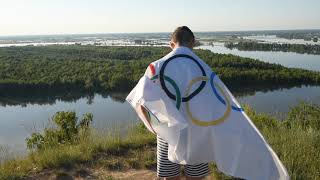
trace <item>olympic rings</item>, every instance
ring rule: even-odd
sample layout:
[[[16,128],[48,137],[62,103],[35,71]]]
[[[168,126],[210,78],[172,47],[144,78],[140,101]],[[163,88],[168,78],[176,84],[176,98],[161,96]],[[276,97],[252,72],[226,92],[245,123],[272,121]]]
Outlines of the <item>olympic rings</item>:
[[[222,117],[209,121],[203,121],[198,119],[193,116],[190,110],[190,107],[189,102],[186,102],[186,110],[188,115],[193,123],[199,126],[213,126],[218,125],[224,122],[230,114],[231,110],[231,108],[229,100],[225,93],[223,91],[221,87],[216,84],[215,84],[221,92],[226,100],[226,103],[227,107]],[[188,95],[190,91],[193,84],[199,81],[206,81],[209,79],[206,77],[197,77],[193,79],[192,79],[189,84],[186,91],[186,95]]]
[[[177,55],[173,56],[166,60],[163,64],[158,75],[153,76],[150,80],[154,80],[159,78],[162,89],[164,90],[168,97],[175,100],[177,109],[180,109],[181,102],[186,102],[186,110],[187,114],[193,123],[199,126],[213,126],[218,125],[224,122],[229,116],[232,110],[238,111],[240,112],[244,110],[240,107],[233,106],[230,99],[224,91],[218,84],[214,82],[214,77],[215,79],[216,75],[213,71],[210,77],[210,82],[211,88],[213,92],[216,97],[222,104],[226,105],[226,109],[223,115],[219,118],[208,121],[204,121],[200,120],[193,116],[192,111],[191,113],[189,101],[201,91],[209,80],[203,68],[197,60],[191,56],[182,54]],[[178,57],[182,57],[190,59],[196,63],[201,71],[203,76],[197,77],[191,80],[186,89],[185,97],[181,96],[180,90],[174,80],[164,74],[164,71],[169,62],[176,58],[180,58]],[[172,94],[165,85],[165,81],[169,82],[175,90],[176,95]],[[190,93],[192,87],[197,81],[202,81],[198,88],[194,92]],[[151,119],[150,114],[151,113],[147,112],[148,117],[148,121],[151,127]],[[223,95],[221,96],[218,91]]]
[[[206,77],[206,74],[203,68],[197,60],[191,56],[183,54],[179,54],[171,57],[164,62],[160,70],[159,77],[162,88],[168,96],[170,98],[175,100],[179,98],[177,97],[169,91],[165,84],[165,80],[164,71],[169,62],[177,58],[182,57],[190,59],[196,63],[200,69],[202,73],[202,76]],[[202,81],[200,85],[195,91],[191,93],[187,96],[186,97],[182,97],[182,102],[186,102],[193,98],[196,95],[205,87],[206,83],[206,81]]]
[[[215,95],[219,101],[225,105],[226,105],[226,103],[224,99],[220,96],[215,87],[215,82],[214,84],[213,80],[216,74],[213,72],[212,73],[210,77],[210,81],[211,87]],[[243,111],[243,108],[236,107],[232,105],[233,106],[231,106],[233,110],[238,111]]]
[[[177,109],[180,109],[181,103],[181,94],[179,88],[175,82],[175,81],[170,78],[171,77],[165,76],[164,75],[164,79],[170,83],[173,87],[175,89],[176,95],[175,99],[176,101],[176,105]],[[156,75],[152,77],[151,80],[154,80],[158,78],[160,76]]]

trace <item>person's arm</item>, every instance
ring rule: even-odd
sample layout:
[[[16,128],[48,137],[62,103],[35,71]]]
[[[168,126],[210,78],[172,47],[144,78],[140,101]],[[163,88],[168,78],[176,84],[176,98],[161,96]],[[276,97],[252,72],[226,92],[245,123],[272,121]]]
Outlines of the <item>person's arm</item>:
[[[153,64],[151,63],[150,63],[145,72],[145,75],[149,78],[153,78],[151,77],[155,75],[155,69]],[[142,111],[144,118],[148,120],[149,122],[150,118],[148,114],[148,111],[142,106],[140,106],[140,110]]]
[[[140,110],[141,110],[143,115],[145,119],[149,121],[149,117],[148,112],[141,104],[140,106]]]
[[[147,120],[148,123],[153,133],[156,134],[156,133],[151,125],[151,118],[148,111],[144,106],[140,105],[139,110],[143,113],[141,113],[144,119]],[[150,80],[155,74],[155,69],[153,64],[152,63],[150,64],[149,65],[145,72],[145,76],[147,76]]]

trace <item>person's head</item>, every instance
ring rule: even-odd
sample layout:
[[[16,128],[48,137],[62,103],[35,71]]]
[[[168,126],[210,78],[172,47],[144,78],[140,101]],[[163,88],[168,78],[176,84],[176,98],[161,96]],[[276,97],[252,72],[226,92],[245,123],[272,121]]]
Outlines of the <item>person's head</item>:
[[[193,32],[186,26],[182,26],[177,28],[176,29],[172,34],[171,40],[170,43],[170,47],[173,49],[177,47],[182,46],[189,47],[191,50],[194,46],[195,42],[195,38]]]

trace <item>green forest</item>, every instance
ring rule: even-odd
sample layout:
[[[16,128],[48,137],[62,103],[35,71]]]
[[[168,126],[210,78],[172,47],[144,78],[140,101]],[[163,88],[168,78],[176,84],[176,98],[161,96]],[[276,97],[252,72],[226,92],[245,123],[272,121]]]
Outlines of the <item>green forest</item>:
[[[269,43],[261,43],[253,41],[241,41],[237,43],[226,43],[225,46],[226,47],[230,49],[236,48],[240,50],[255,51],[276,51],[289,52],[293,52],[303,54],[312,54],[319,55],[320,53],[320,45],[300,44],[289,44]]]
[[[73,91],[73,90],[90,92],[107,91],[129,91],[137,82],[151,62],[161,58],[171,50],[165,47],[105,47],[72,45],[68,46],[64,45],[52,45],[50,46],[41,46],[11,47],[0,48],[0,94],[33,92],[38,91]],[[232,87],[241,86],[245,87],[270,84],[280,86],[284,86],[288,84],[300,85],[313,84],[320,84],[320,73],[307,70],[292,68],[287,68],[277,64],[272,64],[232,55],[226,55],[213,53],[208,50],[195,50],[196,54],[206,62],[220,77],[226,84]]]

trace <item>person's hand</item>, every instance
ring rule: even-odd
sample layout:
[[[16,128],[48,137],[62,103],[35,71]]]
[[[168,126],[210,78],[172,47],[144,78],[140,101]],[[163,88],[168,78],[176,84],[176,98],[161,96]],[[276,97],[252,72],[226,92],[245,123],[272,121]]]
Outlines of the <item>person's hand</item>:
[[[145,119],[149,121],[148,111],[142,106],[140,106],[140,110],[141,110],[143,115]]]

